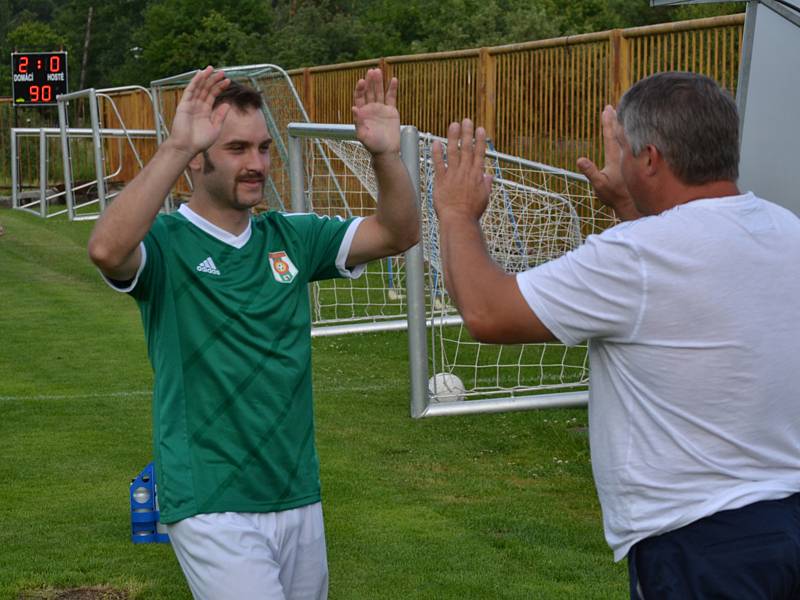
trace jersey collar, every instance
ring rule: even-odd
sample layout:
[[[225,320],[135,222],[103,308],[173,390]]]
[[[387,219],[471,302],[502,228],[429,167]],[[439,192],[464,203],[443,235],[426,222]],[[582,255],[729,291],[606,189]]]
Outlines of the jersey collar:
[[[195,212],[186,204],[181,204],[177,211],[191,223],[209,235],[237,249],[241,249],[249,240],[251,236],[251,223],[248,221],[247,227],[240,235],[236,236],[224,230],[201,216]]]

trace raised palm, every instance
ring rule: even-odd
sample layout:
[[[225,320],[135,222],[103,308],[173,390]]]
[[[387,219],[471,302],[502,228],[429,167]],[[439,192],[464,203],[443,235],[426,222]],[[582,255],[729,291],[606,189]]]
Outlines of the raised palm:
[[[210,147],[219,135],[224,118],[230,108],[230,104],[222,104],[212,110],[214,100],[229,83],[222,71],[214,71],[210,66],[199,72],[194,76],[185,90],[177,107],[175,116],[173,120],[170,140],[177,148],[194,155]]]
[[[588,179],[600,201],[614,210],[618,218],[625,220],[636,218],[640,215],[634,203],[622,174],[621,153],[621,147],[615,133],[618,124],[616,112],[612,106],[607,105],[601,116],[604,145],[605,165],[601,171],[596,164],[586,157],[580,157],[577,162],[577,166]]]
[[[367,73],[366,78],[359,80],[354,91],[354,103],[352,110],[358,140],[374,155],[400,152],[400,116],[396,107],[397,89],[397,80],[393,78],[390,82],[388,88],[384,94],[382,73],[380,69],[370,69]]]

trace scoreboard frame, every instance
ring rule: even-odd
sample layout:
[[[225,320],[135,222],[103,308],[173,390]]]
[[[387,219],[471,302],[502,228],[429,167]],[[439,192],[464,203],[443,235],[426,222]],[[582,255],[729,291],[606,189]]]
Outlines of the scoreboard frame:
[[[11,56],[12,78],[12,101],[14,106],[51,106],[57,104],[57,95],[68,93],[67,51],[58,51],[56,52],[13,52]]]

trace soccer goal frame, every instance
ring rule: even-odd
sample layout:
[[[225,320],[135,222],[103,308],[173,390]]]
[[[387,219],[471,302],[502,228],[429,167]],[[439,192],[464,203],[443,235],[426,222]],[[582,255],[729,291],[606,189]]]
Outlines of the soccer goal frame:
[[[432,213],[431,195],[432,187],[430,148],[436,138],[428,134],[419,134],[412,126],[403,126],[401,133],[401,156],[416,190],[421,214],[421,242],[405,253],[405,294],[407,298],[407,318],[376,322],[339,324],[312,328],[312,336],[321,336],[399,330],[407,330],[411,392],[410,397],[410,414],[415,419],[439,416],[514,411],[547,408],[585,406],[588,400],[587,378],[561,385],[562,389],[508,390],[486,394],[495,396],[464,400],[439,401],[436,390],[431,390],[431,368],[437,370],[436,358],[429,359],[429,349],[436,350],[436,330],[445,327],[463,328],[462,320],[452,307],[438,297],[447,294],[430,283],[437,258],[426,255],[436,223]],[[313,185],[307,185],[309,179],[303,142],[309,140],[355,140],[355,128],[351,125],[292,123],[288,129],[289,165],[293,211],[305,212],[312,208]],[[497,177],[495,184],[501,196],[509,191],[531,193],[548,197],[558,204],[566,204],[563,213],[574,216],[574,223],[578,223],[578,216],[571,204],[555,192],[535,189],[529,184],[516,180]],[[522,168],[534,168],[552,175],[586,181],[580,175],[495,152],[490,150],[486,168],[501,161],[511,161]],[[569,244],[576,245],[582,242],[581,231],[567,228],[567,237],[575,238]],[[545,256],[527,263],[547,260],[554,256]],[[361,181],[366,187],[372,182]],[[512,219],[511,229],[516,230]]]
[[[100,89],[90,88],[57,96],[58,113],[65,188],[66,210],[69,220],[96,220],[105,209],[108,203],[119,192],[109,192],[106,185],[122,170],[122,162],[112,174],[107,174],[103,140],[108,137],[125,138],[140,169],[145,165],[132,139],[136,138],[157,138],[156,130],[132,130],[127,128],[113,98],[110,94],[135,91],[145,93],[154,109],[152,94],[145,88],[138,85],[117,87]],[[70,141],[80,137],[79,130],[70,127],[67,108],[68,103],[84,99],[88,102],[91,128],[87,136],[91,137],[95,179],[88,183],[76,185],[73,180],[73,168]],[[102,128],[99,104],[99,99],[105,100],[121,125],[118,129]],[[76,192],[91,185],[95,187],[97,197],[80,203],[76,197]],[[43,196],[42,203],[46,202]]]

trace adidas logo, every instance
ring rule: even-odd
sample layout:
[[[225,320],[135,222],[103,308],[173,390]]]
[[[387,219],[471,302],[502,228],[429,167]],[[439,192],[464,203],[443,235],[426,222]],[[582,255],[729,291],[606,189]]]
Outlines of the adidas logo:
[[[197,265],[196,270],[200,272],[208,273],[214,275],[221,275],[220,271],[217,268],[212,258],[210,256]]]

